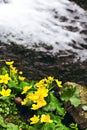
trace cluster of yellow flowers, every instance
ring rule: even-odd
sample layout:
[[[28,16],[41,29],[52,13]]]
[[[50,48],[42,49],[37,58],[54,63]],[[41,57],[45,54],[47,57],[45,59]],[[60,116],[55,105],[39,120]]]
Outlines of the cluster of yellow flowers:
[[[31,105],[31,107],[29,107],[33,110],[37,110],[47,105],[48,98],[47,98],[49,95],[50,91],[53,87],[53,83],[55,82],[58,87],[62,87],[62,82],[57,79],[53,79],[55,78],[51,76],[48,77],[43,79],[38,82],[35,82],[37,83],[31,85],[31,83],[27,85],[23,86],[22,93],[21,91],[22,96],[24,93],[25,98],[21,101],[21,105],[27,105],[29,102]],[[22,71],[18,72],[18,70],[13,66],[14,62],[15,61],[11,61],[9,62],[5,62],[8,67],[9,67],[10,71],[6,70],[5,74],[1,74],[0,77],[0,83],[2,86],[2,90],[0,90],[0,95],[3,96],[10,96],[12,90],[8,88],[8,83],[10,84],[12,79],[13,81],[14,79],[14,74],[16,78],[16,82],[20,83],[20,82],[25,80],[25,77],[21,76],[23,73]],[[51,123],[54,121],[52,120],[51,119],[50,115],[45,113],[46,114],[38,115],[34,115],[34,116],[30,118],[30,124],[35,124],[39,122],[43,123],[47,122]],[[25,82],[26,84],[26,81]]]
[[[45,85],[45,87],[46,87],[52,84],[53,81],[56,82],[56,83],[58,87],[62,87],[62,81],[57,80],[59,79],[54,79],[54,77],[50,76],[47,77],[49,78],[45,78],[41,80],[37,83],[36,84],[37,87],[41,86],[40,87]]]
[[[57,80],[59,79],[53,79],[55,78],[50,76],[47,78],[45,78],[36,83],[35,85],[37,89],[38,90],[34,92],[30,92],[22,102],[22,105],[27,105],[25,104],[29,101],[27,100],[31,100],[34,104],[32,104],[32,109],[35,110],[41,108],[41,107],[46,105],[45,97],[49,96],[48,95],[49,90],[48,87],[51,83],[52,85],[53,80],[54,81],[57,83],[58,87],[62,87],[61,83],[62,85],[62,82],[60,81]],[[7,72],[6,74],[2,75],[0,75],[0,83],[2,84],[6,84],[7,86],[8,82],[12,79],[11,78]],[[17,74],[18,70],[17,71],[16,67],[13,66],[14,62],[15,61],[7,61],[4,63],[9,66],[10,70],[13,74]],[[23,88],[23,92],[20,94],[25,94],[28,90],[32,88],[32,86],[26,86]],[[24,78],[26,77],[20,76],[22,73],[24,72],[19,72],[19,74],[20,74],[18,77],[18,79],[22,81],[26,79]],[[4,93],[6,91],[7,93],[7,90],[4,89]],[[2,91],[3,93],[3,90]]]
[[[42,114],[40,119],[39,115],[37,116],[35,115],[31,118],[30,119],[31,123],[30,121],[30,124],[35,124],[39,122],[39,121],[43,123],[44,121],[44,123],[47,122],[52,123],[54,121],[50,119],[50,115],[48,113],[47,115],[43,114]]]
[[[33,102],[32,107],[31,109],[36,110],[46,105],[47,103],[45,99],[48,95],[50,88],[49,87],[52,83],[54,81],[57,83],[58,87],[62,87],[61,83],[62,85],[62,82],[60,81],[57,80],[59,79],[53,79],[55,78],[50,76],[47,78],[45,78],[36,83],[35,86],[37,88],[36,92],[35,90],[34,92],[30,91],[21,103],[22,105],[26,105],[28,102],[28,100],[31,100]],[[20,94],[25,94],[28,90],[32,88],[32,86],[25,86],[22,93]]]
[[[47,104],[44,98],[48,96],[48,89],[47,89],[44,87],[40,88],[39,87],[35,93],[31,92],[27,95],[27,99],[28,97],[32,102],[33,100],[32,109],[35,110],[36,110],[46,105]]]
[[[10,71],[14,74],[17,74],[18,71],[16,67],[13,66],[14,62],[15,61],[8,62],[10,61],[6,62],[5,61],[6,65],[8,65],[10,67]],[[22,81],[26,78],[22,76],[19,76],[24,73],[20,71],[19,73],[20,75],[19,74],[18,79]]]
[[[11,78],[8,73],[7,71],[6,74],[1,74],[0,77],[0,84],[4,84],[7,85],[8,83],[11,79]],[[10,70],[13,74],[17,74],[18,70],[17,71],[16,67],[13,66],[14,62],[15,61],[7,61],[5,62],[7,66],[8,65],[10,69]],[[0,94],[3,96],[10,96],[11,90],[12,89],[5,89],[3,85],[2,87],[2,91],[1,89]],[[20,80],[24,80],[26,78],[21,76],[19,76],[23,73],[20,71],[19,73],[20,75],[19,75],[18,79]]]
[[[19,71],[15,68],[17,67],[13,67],[14,61],[10,61],[12,62],[5,62],[7,66],[8,64],[10,67],[11,72],[15,74]]]
[[[35,110],[41,108],[41,107],[46,105],[46,102],[44,98],[45,97],[49,96],[48,95],[48,89],[44,88],[46,87],[40,87],[42,88],[38,88],[37,91],[28,93],[25,99],[21,102],[23,106],[24,105],[27,105],[25,104],[29,101],[27,100],[31,100],[34,104],[32,104],[32,109]],[[25,86],[22,93],[20,94],[23,94],[27,92],[28,90],[32,88],[32,86]]]

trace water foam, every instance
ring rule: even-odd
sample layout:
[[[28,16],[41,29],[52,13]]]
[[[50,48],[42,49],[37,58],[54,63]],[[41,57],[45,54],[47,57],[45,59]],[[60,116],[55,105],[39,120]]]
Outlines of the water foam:
[[[3,42],[8,43],[13,42],[15,43],[24,45],[30,48],[38,46],[37,49],[40,50],[44,51],[48,51],[43,45],[44,43],[49,46],[53,47],[52,51],[50,48],[50,51],[54,53],[59,51],[60,50],[67,50],[75,52],[81,57],[87,57],[87,54],[85,48],[83,51],[83,47],[79,44],[86,44],[85,40],[87,36],[86,35],[81,33],[83,29],[84,30],[85,30],[87,18],[87,12],[85,11],[73,2],[71,2],[67,0],[5,0],[8,2],[4,3],[3,0],[2,0],[0,4],[0,40]]]

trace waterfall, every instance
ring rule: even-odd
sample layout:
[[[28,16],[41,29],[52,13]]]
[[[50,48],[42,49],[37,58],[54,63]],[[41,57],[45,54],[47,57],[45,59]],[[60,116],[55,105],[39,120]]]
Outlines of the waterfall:
[[[46,52],[50,52],[54,54],[59,52],[61,51],[65,51],[65,54],[71,53],[73,52],[74,53],[84,60],[87,56],[87,29],[87,11],[84,10],[76,4],[75,3],[68,0],[0,0],[0,41],[8,44],[12,43],[21,44],[28,47],[29,48],[34,48],[38,51],[39,50]]]

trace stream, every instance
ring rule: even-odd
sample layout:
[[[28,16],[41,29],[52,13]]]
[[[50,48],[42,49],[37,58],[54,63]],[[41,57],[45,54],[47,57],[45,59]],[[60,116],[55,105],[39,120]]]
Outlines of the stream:
[[[68,81],[72,81],[80,84],[87,85],[87,11],[82,8],[74,2],[67,0],[30,0],[32,1],[26,0],[0,0],[0,59],[3,60],[14,60],[17,67],[24,72],[24,74],[28,79],[32,79],[37,80],[49,75],[54,76],[58,78],[64,82]],[[2,66],[4,62],[0,62],[0,66]]]

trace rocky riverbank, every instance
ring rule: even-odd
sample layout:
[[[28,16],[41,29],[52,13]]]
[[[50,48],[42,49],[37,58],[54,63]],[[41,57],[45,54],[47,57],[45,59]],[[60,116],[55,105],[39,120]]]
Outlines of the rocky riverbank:
[[[58,78],[64,82],[68,81],[75,82],[80,84],[87,85],[87,60],[81,62],[79,58],[78,60],[74,61],[75,59],[72,53],[72,55],[65,56],[61,54],[64,52],[59,52],[61,53],[54,56],[50,53],[45,53],[40,51],[36,52],[35,50],[28,49],[20,45],[21,46],[14,44],[9,45],[1,43],[0,44],[0,60],[13,60],[15,61],[15,65],[18,69],[23,71],[25,76],[29,79],[31,79],[35,80],[40,79],[46,76],[50,76],[49,75],[56,77],[54,78]],[[5,63],[1,62],[0,61],[0,66],[1,66]]]
[[[72,86],[76,86],[77,88],[80,92],[82,103],[78,108],[73,107],[70,103],[64,103],[66,111],[67,112],[64,120],[65,124],[67,124],[71,122],[69,121],[74,121],[78,124],[79,128],[79,130],[85,130],[87,127],[87,112],[85,109],[85,108],[87,109],[87,97],[86,99],[87,91],[86,93],[87,88],[84,85],[86,85],[87,85],[87,60],[86,60],[82,62],[79,60],[74,62],[74,58],[73,55],[67,56],[62,56],[62,54],[53,56],[49,53],[37,52],[35,50],[31,50],[24,47],[20,45],[21,46],[14,44],[9,45],[1,43],[0,44],[0,67],[4,65],[4,61],[14,60],[15,62],[15,66],[19,69],[17,70],[21,70],[24,72],[24,76],[31,80],[38,80],[42,78],[50,75],[56,77],[54,78],[58,78],[64,82],[63,86],[66,87]],[[78,85],[80,84],[81,84],[84,86]],[[79,84],[75,84],[78,83],[80,83]],[[69,81],[71,82],[66,82]],[[77,83],[72,83],[75,82]]]

